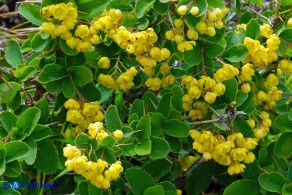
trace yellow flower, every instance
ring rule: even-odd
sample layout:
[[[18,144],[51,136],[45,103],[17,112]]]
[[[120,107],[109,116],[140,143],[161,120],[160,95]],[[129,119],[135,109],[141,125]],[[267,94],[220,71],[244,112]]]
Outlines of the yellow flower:
[[[231,175],[238,174],[243,172],[245,168],[245,165],[243,164],[234,163],[236,164],[231,164],[228,169],[228,171],[227,169],[229,175]]]
[[[108,69],[110,66],[110,61],[108,57],[101,57],[98,62],[98,67],[102,69]]]
[[[53,6],[52,7],[51,11],[54,18],[58,20],[64,20],[68,13],[68,8],[67,10],[66,4],[62,3],[58,4]]]

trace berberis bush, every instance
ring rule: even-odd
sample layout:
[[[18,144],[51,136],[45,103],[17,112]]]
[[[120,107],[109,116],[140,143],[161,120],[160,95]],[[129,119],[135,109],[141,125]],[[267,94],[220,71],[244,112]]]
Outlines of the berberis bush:
[[[211,193],[228,195],[283,194],[292,194],[292,100],[291,96],[292,82],[292,3],[288,0],[264,2],[260,0],[238,1],[208,0],[116,0],[91,1],[82,0],[44,0],[40,2],[24,2],[19,5],[19,13],[28,21],[9,30],[2,37],[8,37],[4,51],[0,50],[0,137],[0,190],[1,194],[117,194],[152,195],[201,194]],[[29,184],[35,182],[39,184],[56,183],[49,188],[29,188],[16,183]],[[18,32],[25,32],[18,36],[14,30],[21,27]]]

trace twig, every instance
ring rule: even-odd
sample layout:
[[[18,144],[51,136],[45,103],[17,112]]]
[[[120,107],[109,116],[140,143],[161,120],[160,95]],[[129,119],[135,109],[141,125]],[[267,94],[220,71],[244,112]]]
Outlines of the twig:
[[[246,6],[246,8],[250,9],[251,11],[264,19],[266,19],[271,26],[273,26],[273,25],[270,19],[259,13],[251,8]]]

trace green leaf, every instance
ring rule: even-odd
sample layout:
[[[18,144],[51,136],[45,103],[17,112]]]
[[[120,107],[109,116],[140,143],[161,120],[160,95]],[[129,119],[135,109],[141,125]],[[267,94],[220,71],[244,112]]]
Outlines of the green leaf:
[[[65,79],[63,82],[62,89],[65,97],[69,99],[74,97],[75,95],[75,88],[73,82],[69,79]]]
[[[166,194],[163,192],[165,192],[162,186],[160,185],[156,185],[149,187],[144,191],[143,195],[150,195],[157,194],[162,195]]]
[[[292,4],[292,2],[289,0],[282,0],[281,2],[283,6],[291,6]]]
[[[163,114],[167,119],[169,114],[170,108],[170,103],[172,95],[172,93],[168,93],[164,95],[163,96],[159,103],[157,108],[157,112],[161,113],[162,114]]]
[[[97,87],[95,87],[93,83],[89,83],[84,86],[82,87],[77,87],[77,89],[82,96],[84,98],[88,101],[90,102],[99,101],[101,97],[101,94]]]
[[[144,30],[148,27],[149,23],[149,20],[146,18],[141,18],[140,20],[140,24],[138,26],[139,31],[140,30]]]
[[[225,46],[223,46],[219,44],[208,44],[204,49],[205,55],[209,58],[214,58],[222,54],[223,54],[224,50],[225,50]]]
[[[95,186],[90,182],[88,182],[88,195],[103,195],[103,190],[99,188],[98,188]],[[82,191],[79,191],[80,194],[85,194],[80,192]]]
[[[143,116],[139,121],[136,127],[136,131],[139,131],[136,134],[137,138],[144,139],[149,139],[151,134],[151,119],[148,113],[147,115]]]
[[[41,73],[39,74],[38,79],[41,83],[48,83],[54,81],[56,81],[62,78],[67,77],[66,67],[62,65],[54,64],[50,64],[46,65]]]
[[[102,141],[100,145],[101,147],[105,146],[110,147],[110,148],[114,146],[116,142],[115,138],[111,136],[106,136],[108,137],[105,137]]]
[[[207,0],[207,2],[210,7],[217,8],[224,8],[225,6],[225,4],[223,0]]]
[[[238,107],[248,98],[248,94],[244,93],[243,91],[239,90],[237,94],[235,102],[236,102],[236,107]]]
[[[245,137],[254,137],[254,133],[252,129],[249,125],[245,120],[238,116],[237,116],[234,121],[234,125],[237,131],[241,133]]]
[[[246,58],[248,56],[248,52],[247,48],[243,45],[241,44],[237,44],[239,45],[234,45],[227,49],[224,54],[224,58],[232,62],[239,62]]]
[[[16,126],[17,118],[13,113],[6,111],[2,111],[4,112],[0,113],[0,121],[4,127],[7,132],[9,132],[12,128]]]
[[[28,145],[21,141],[12,141],[10,142],[5,144],[6,152],[6,159],[7,163],[8,163],[14,160],[22,158],[26,156],[29,150]]]
[[[223,99],[224,103],[228,104],[234,101],[235,101],[237,95],[238,89],[238,84],[235,78],[232,78],[228,80],[222,82],[225,86],[226,88],[225,93],[221,96],[219,97]]]
[[[9,163],[7,163],[6,168],[4,175],[8,177],[17,177],[21,174],[22,170],[21,166],[19,161],[13,161]]]
[[[12,67],[16,67],[18,65],[23,63],[22,55],[19,44],[18,42],[12,39],[10,39],[7,44],[7,46],[5,52],[6,60]]]
[[[157,181],[171,171],[172,164],[171,163],[171,162],[165,159],[159,159],[157,160],[149,161],[144,165],[143,165],[142,169],[146,171],[150,174],[153,179]]]
[[[255,195],[259,194],[260,187],[256,181],[248,179],[243,179],[234,182],[225,189],[223,195],[235,195],[233,194],[240,195],[244,195],[248,194],[251,195]]]
[[[289,119],[289,114],[287,113],[283,113],[285,114],[282,114],[277,117],[276,118],[274,122],[277,128],[287,132],[292,132],[292,121],[290,120]]]
[[[169,143],[170,149],[171,152],[178,153],[180,152],[182,148],[182,144],[179,138],[169,136],[165,135],[165,140]]]
[[[179,111],[182,111],[183,110],[182,105],[182,98],[184,94],[184,93],[183,89],[179,86],[178,85],[174,85],[172,88],[172,91],[171,89],[173,96],[171,98],[171,103],[174,108]]]
[[[254,163],[247,164],[245,165],[246,167],[243,173],[240,174],[245,178],[243,179],[251,179],[257,181],[259,176],[260,176],[260,171],[261,171],[259,167],[260,167],[259,163],[256,161],[252,162]]]
[[[150,158],[153,160],[164,158],[167,156],[170,150],[170,146],[169,146],[168,142],[163,139],[159,137],[153,137],[155,136],[151,137],[151,142],[152,144]]]
[[[37,153],[37,147],[36,143],[33,139],[29,138],[28,138],[24,141],[28,146],[29,150],[27,155],[24,160],[25,160],[25,161],[28,165],[32,165],[35,161]]]
[[[197,45],[195,48],[194,46],[192,50],[185,51],[183,54],[185,62],[190,65],[197,65],[201,63],[202,59],[201,50],[200,50],[201,48]]]
[[[61,92],[62,91],[62,87],[63,81],[65,79],[61,79],[54,81],[43,84],[43,85],[48,92],[52,94],[56,94]]]
[[[292,162],[291,160],[288,170],[288,182],[292,182]]]
[[[286,183],[286,179],[280,174],[276,172],[271,172],[269,173],[265,173],[261,174],[259,178],[258,179],[260,186],[266,190],[270,192],[275,192],[280,193],[282,192],[282,188],[285,183]]]
[[[41,13],[40,6],[34,5],[36,4],[28,3],[21,3],[18,9],[18,12],[25,18],[33,24],[38,25],[36,26],[41,26],[44,21],[41,16],[40,13]]]
[[[54,173],[57,169],[59,160],[58,155],[59,155],[56,147],[54,143],[49,139],[47,138],[43,140],[38,142],[37,141],[37,146],[38,150],[36,159],[34,165],[38,170],[44,173],[49,174]]]
[[[93,18],[100,15],[106,8],[107,6],[111,1],[111,0],[96,1],[80,0],[75,2],[78,8],[78,12],[79,11],[82,13],[78,13],[78,18],[82,19],[86,19]]]
[[[59,44],[61,49],[66,55],[70,56],[74,56],[78,54],[80,53],[76,50],[74,49],[72,49],[67,45],[65,40],[61,39],[59,39]]]
[[[0,181],[0,186],[1,186],[0,190],[0,194],[15,195],[21,195],[21,193],[13,189],[10,183],[6,181]]]
[[[145,14],[152,6],[154,4],[155,0],[137,0],[135,7],[134,12],[137,18],[142,18]]]
[[[33,66],[23,66],[22,68],[18,69],[13,73],[14,77],[19,79],[20,80],[24,80],[31,77],[35,75],[36,71],[36,68]]]
[[[3,175],[6,169],[6,160],[4,157],[1,161],[0,159],[0,175]],[[0,191],[1,193],[1,189],[0,187]]]
[[[200,163],[196,166],[193,167],[187,177],[186,186],[186,190],[188,194],[193,194],[191,195],[198,194],[205,191],[210,184],[212,180],[212,177],[214,173],[214,164],[212,164],[208,161],[209,162],[204,162]]]
[[[164,124],[168,123],[167,122],[167,121],[164,115],[160,113],[153,113],[151,116],[151,134],[154,136],[159,136],[163,134],[164,127]]]
[[[13,82],[7,82],[9,83],[9,87],[6,83],[2,83],[0,86],[0,103],[2,102],[6,103],[10,103],[17,94],[18,90],[20,90],[22,86],[20,84]]]
[[[143,97],[142,99],[144,102],[145,113],[152,112],[156,112],[157,106],[159,101],[158,100],[156,96],[157,95],[155,95],[151,92],[146,92]]]
[[[128,168],[125,173],[126,180],[127,180],[131,188],[134,195],[139,195],[143,194],[145,190],[149,187],[153,186],[154,184],[150,175],[145,171],[139,168],[133,167],[129,168]],[[137,179],[138,178],[140,179]]]
[[[17,121],[16,126],[16,127],[20,129],[24,132],[29,136],[30,135],[37,124],[40,118],[41,114],[41,110],[39,108],[33,107],[32,107],[23,112],[22,114]]]
[[[262,0],[247,0],[245,1],[250,2],[258,6],[264,6],[264,4]]]
[[[84,133],[81,133],[79,134],[75,137],[74,142],[76,146],[77,147],[82,149],[90,147],[89,146],[91,141],[89,136],[88,135]]]
[[[41,37],[41,33],[38,33],[32,38],[31,43],[32,50],[33,48],[35,52],[36,50],[36,52],[44,50],[49,44],[51,42],[51,38],[48,38],[44,39]]]
[[[284,132],[284,134],[283,132],[277,141],[276,141],[274,149],[274,154],[279,157],[285,158],[291,156],[292,152],[291,148],[292,138],[292,132]]]
[[[39,141],[52,136],[53,134],[53,132],[50,127],[43,125],[37,124],[33,130],[33,131],[29,137],[30,138],[34,140],[35,141]]]
[[[140,119],[143,115],[144,117],[145,112],[144,114],[144,101],[139,99],[136,99],[132,105],[130,111],[129,115],[131,115],[135,113],[137,114]]]
[[[107,110],[105,114],[105,120],[107,128],[110,132],[114,132],[116,130],[121,130],[122,128],[122,123],[119,116],[118,111],[116,107],[117,106],[111,105],[110,105]]]
[[[134,148],[135,153],[139,155],[147,155],[151,153],[151,148],[152,148],[150,139],[140,139],[142,140],[138,140]]]
[[[170,4],[169,2],[163,3],[159,1],[155,1],[154,5],[153,6],[153,7],[156,12],[160,14],[164,14],[169,10]]]
[[[168,120],[166,124],[164,124],[164,132],[168,135],[175,137],[187,137],[190,130],[190,127],[186,124],[183,122],[176,119],[170,119],[172,120]]]
[[[81,87],[85,85],[93,80],[93,75],[91,71],[87,67],[83,66],[74,66],[67,69],[70,74],[75,85],[78,85],[76,86]]]
[[[199,7],[199,15],[198,13],[197,17],[202,15],[205,14],[206,10],[207,12],[208,4],[206,0],[201,0],[196,2],[198,7]]]
[[[247,24],[246,29],[246,33],[247,37],[249,37],[253,39],[257,39],[259,37],[260,33],[260,29],[258,21],[255,19],[251,19]]]
[[[39,108],[41,110],[41,114],[39,122],[42,123],[48,122],[46,121],[49,119],[50,115],[49,104],[47,100],[43,98],[42,98],[40,99],[35,103],[35,107]]]

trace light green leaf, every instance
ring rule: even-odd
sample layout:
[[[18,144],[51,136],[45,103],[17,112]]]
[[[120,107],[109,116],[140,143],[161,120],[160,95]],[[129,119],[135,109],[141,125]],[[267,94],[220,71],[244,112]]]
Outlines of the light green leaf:
[[[0,121],[4,127],[7,132],[9,132],[12,128],[16,126],[17,118],[13,113],[6,111],[4,111],[0,113]]]
[[[22,53],[21,52],[20,47],[18,42],[12,39],[10,39],[7,44],[7,46],[5,52],[6,60],[12,67],[16,67],[18,65],[23,63]]]
[[[9,83],[9,87],[6,83],[2,83],[0,86],[0,103],[2,102],[6,103],[10,103],[17,94],[18,90],[22,89],[21,88],[21,85],[17,83],[13,82],[7,82]]]
[[[29,136],[30,135],[37,124],[39,120],[41,115],[41,110],[39,109],[40,108],[32,107],[23,112],[22,114],[17,121],[16,126],[16,127],[24,132]]]
[[[5,144],[6,152],[6,159],[7,163],[8,163],[14,160],[22,158],[26,156],[29,150],[28,145],[21,141],[12,141],[10,142]]]
[[[138,140],[134,148],[135,153],[139,155],[147,155],[151,153],[151,148],[152,148],[150,139],[140,139],[142,140]]]
[[[142,18],[145,14],[152,6],[155,2],[155,0],[137,0],[134,11],[137,18]]]
[[[66,67],[62,65],[54,64],[50,64],[46,65],[41,73],[39,74],[38,79],[41,83],[48,83],[54,81],[56,81],[62,78],[67,77]]]
[[[35,75],[36,71],[36,68],[33,66],[23,66],[22,68],[18,69],[13,73],[14,77],[19,79],[20,80],[24,80],[31,77]]]
[[[25,161],[28,165],[32,165],[35,161],[37,153],[37,147],[36,143],[33,139],[29,138],[28,138],[25,140],[24,141],[28,146],[29,150],[27,155],[24,160],[25,160]]]
[[[223,0],[207,0],[207,2],[210,7],[217,8],[224,8],[225,6],[225,4]]]
[[[136,131],[139,131],[136,134],[137,138],[144,139],[149,139],[151,134],[151,119],[148,113],[147,115],[143,116],[139,121],[136,127]]]
[[[239,45],[234,45],[227,49],[224,54],[224,58],[232,62],[239,62],[246,58],[248,56],[248,52],[247,48],[243,45],[241,44],[237,44]]]
[[[77,147],[82,149],[86,148],[90,146],[90,138],[87,134],[83,133],[78,134],[75,138],[74,141],[74,142],[76,146]]]
[[[18,9],[19,13],[25,18],[32,23],[38,26],[41,26],[44,21],[41,16],[40,13],[41,13],[40,8],[41,7],[31,3],[21,3]]]

